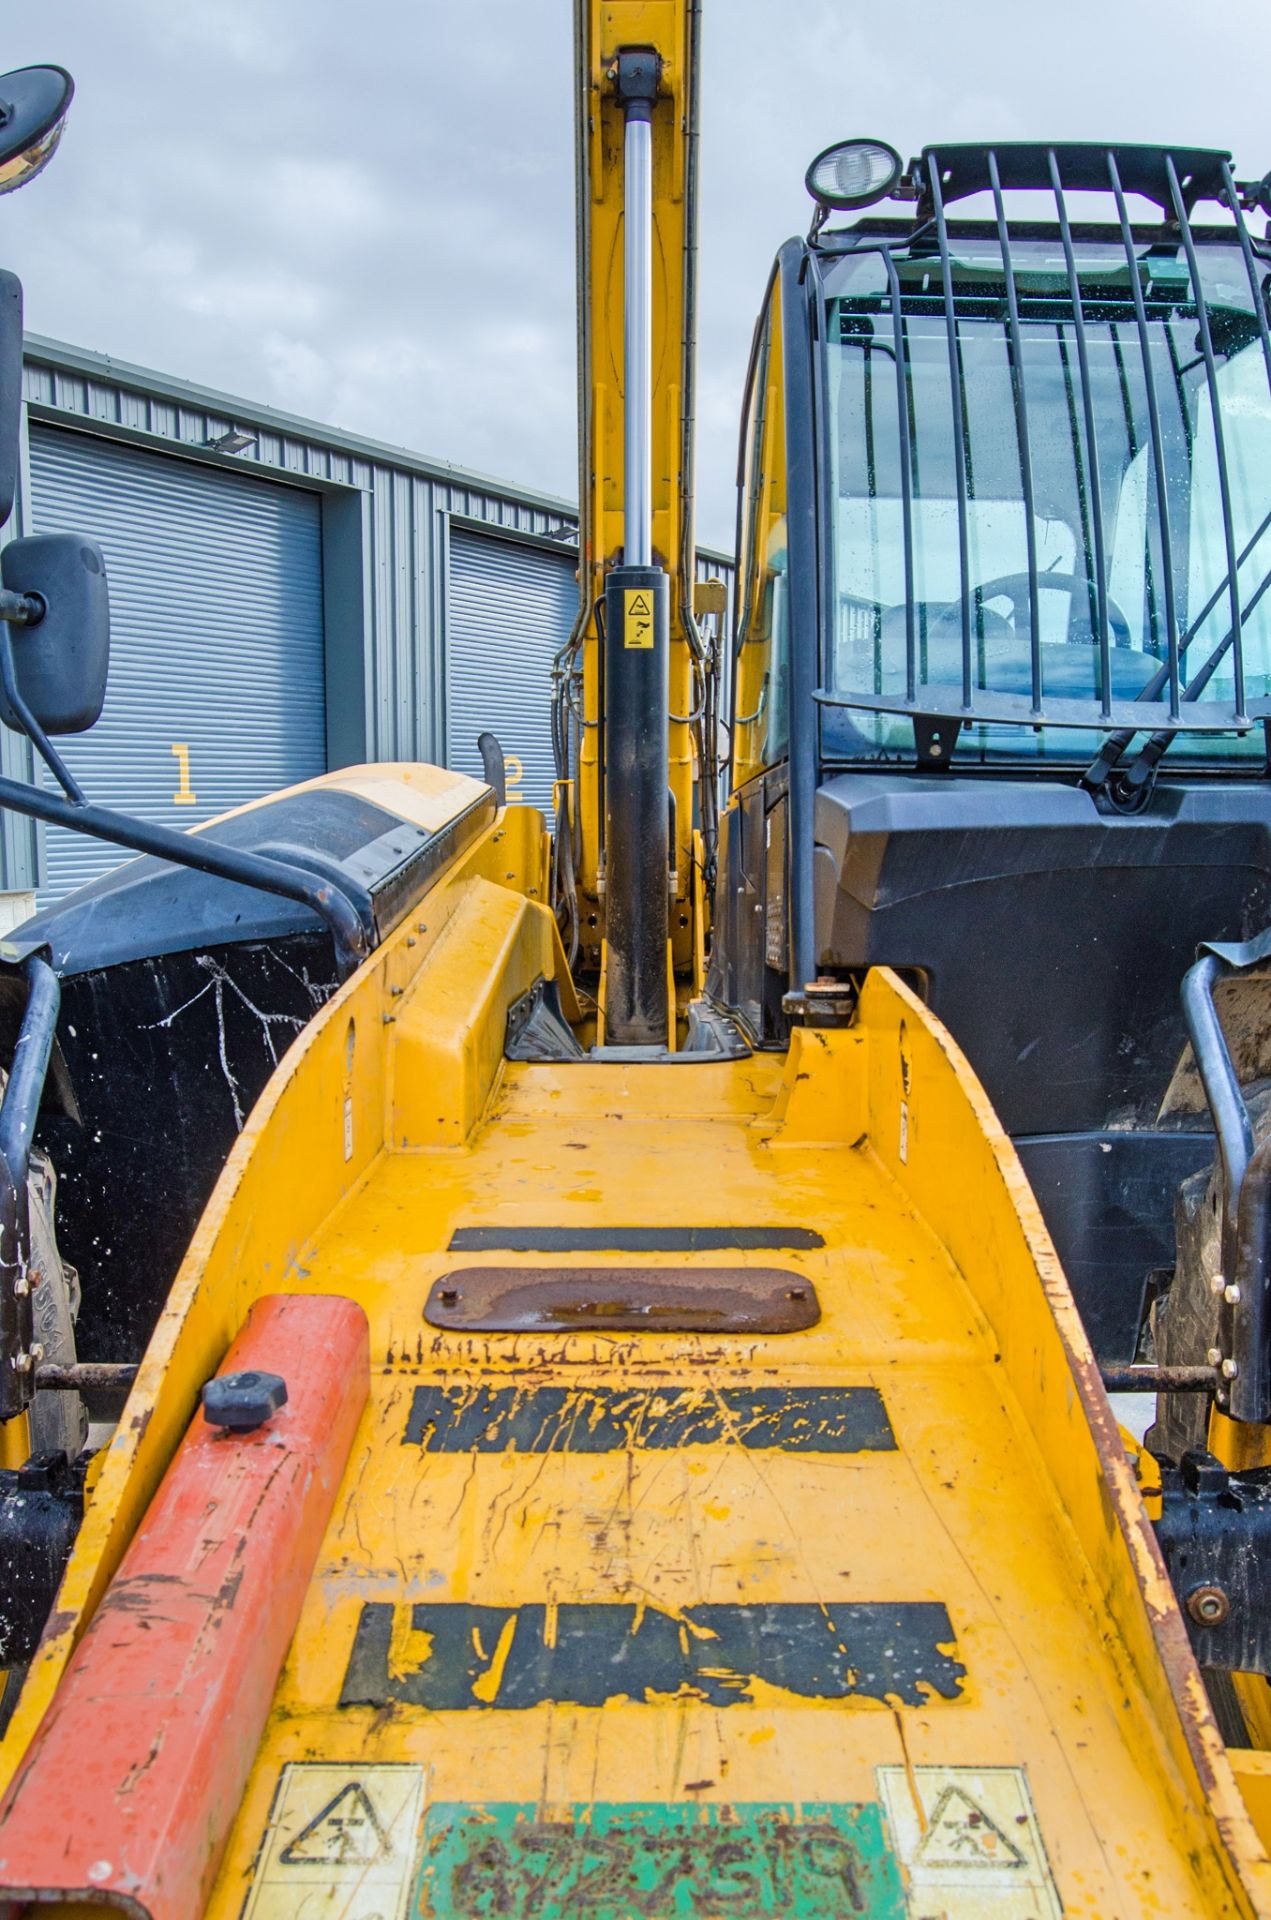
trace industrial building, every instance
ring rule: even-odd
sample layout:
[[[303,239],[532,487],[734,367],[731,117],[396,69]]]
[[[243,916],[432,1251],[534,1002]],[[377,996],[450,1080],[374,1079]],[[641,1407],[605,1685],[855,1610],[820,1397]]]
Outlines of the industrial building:
[[[373,759],[424,759],[479,773],[478,732],[494,730],[508,754],[510,792],[548,806],[553,776],[547,700],[551,662],[577,612],[577,516],[573,504],[46,338],[27,336],[22,481],[9,535],[76,530],[97,539],[105,550],[112,603],[112,669],[104,714],[93,732],[63,741],[63,753],[91,800],[183,828],[326,769]],[[0,842],[0,906],[5,926],[119,862],[121,850],[5,813]],[[31,773],[28,743],[5,732],[0,751],[5,772]],[[703,552],[699,572],[731,577],[727,556]]]

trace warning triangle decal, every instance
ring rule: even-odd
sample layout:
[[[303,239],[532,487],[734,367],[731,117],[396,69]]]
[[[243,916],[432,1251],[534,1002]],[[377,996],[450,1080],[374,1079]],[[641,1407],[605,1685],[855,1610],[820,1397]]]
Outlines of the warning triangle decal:
[[[913,1856],[913,1864],[931,1868],[953,1868],[961,1866],[1016,1868],[1026,1865],[1025,1856],[997,1826],[983,1809],[960,1787],[949,1785],[942,1792],[931,1816],[928,1827]]]
[[[628,614],[633,617],[648,617],[651,611],[649,601],[643,593],[634,592],[629,595],[627,609]]]
[[[371,1801],[361,1785],[354,1781],[341,1789],[284,1849],[279,1857],[283,1865],[334,1865],[371,1864],[391,1850]]]

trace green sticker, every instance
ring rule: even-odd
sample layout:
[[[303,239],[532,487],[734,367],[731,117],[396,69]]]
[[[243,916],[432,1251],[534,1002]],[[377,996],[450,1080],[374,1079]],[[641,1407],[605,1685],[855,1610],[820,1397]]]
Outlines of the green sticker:
[[[598,1920],[700,1920],[703,1915],[728,1915],[733,1920],[841,1920],[846,1913],[867,1920],[904,1920],[905,1904],[899,1873],[876,1804],[599,1804],[577,1807],[557,1818],[544,1817],[535,1803],[435,1804],[428,1808],[416,1910],[419,1920]]]

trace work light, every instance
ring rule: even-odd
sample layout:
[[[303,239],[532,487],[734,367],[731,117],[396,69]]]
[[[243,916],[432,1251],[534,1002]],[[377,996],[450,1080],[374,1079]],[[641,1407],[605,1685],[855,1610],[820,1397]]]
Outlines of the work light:
[[[26,67],[0,76],[0,194],[6,194],[26,184],[47,165],[58,145],[74,89],[70,74],[58,66]]]
[[[813,159],[806,175],[807,190],[823,209],[844,211],[869,205],[886,197],[901,177],[903,164],[897,151],[887,143],[876,139],[860,138],[834,144]]]

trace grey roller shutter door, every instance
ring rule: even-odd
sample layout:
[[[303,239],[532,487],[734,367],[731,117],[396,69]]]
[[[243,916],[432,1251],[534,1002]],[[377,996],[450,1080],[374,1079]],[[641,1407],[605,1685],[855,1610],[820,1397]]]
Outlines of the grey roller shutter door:
[[[576,555],[572,549],[558,552],[451,527],[446,618],[448,764],[456,770],[480,775],[481,763],[476,741],[483,729],[496,733],[508,757],[520,766],[509,765],[509,795],[550,812],[554,772],[550,732],[550,677],[554,656],[569,636],[577,610]]]
[[[104,713],[92,732],[62,740],[64,756],[90,799],[181,830],[326,769],[320,501],[312,492],[34,422],[30,434],[34,531],[76,531],[97,539],[105,552],[112,614],[111,670]],[[129,857],[110,846],[50,827],[41,900],[53,900]]]

